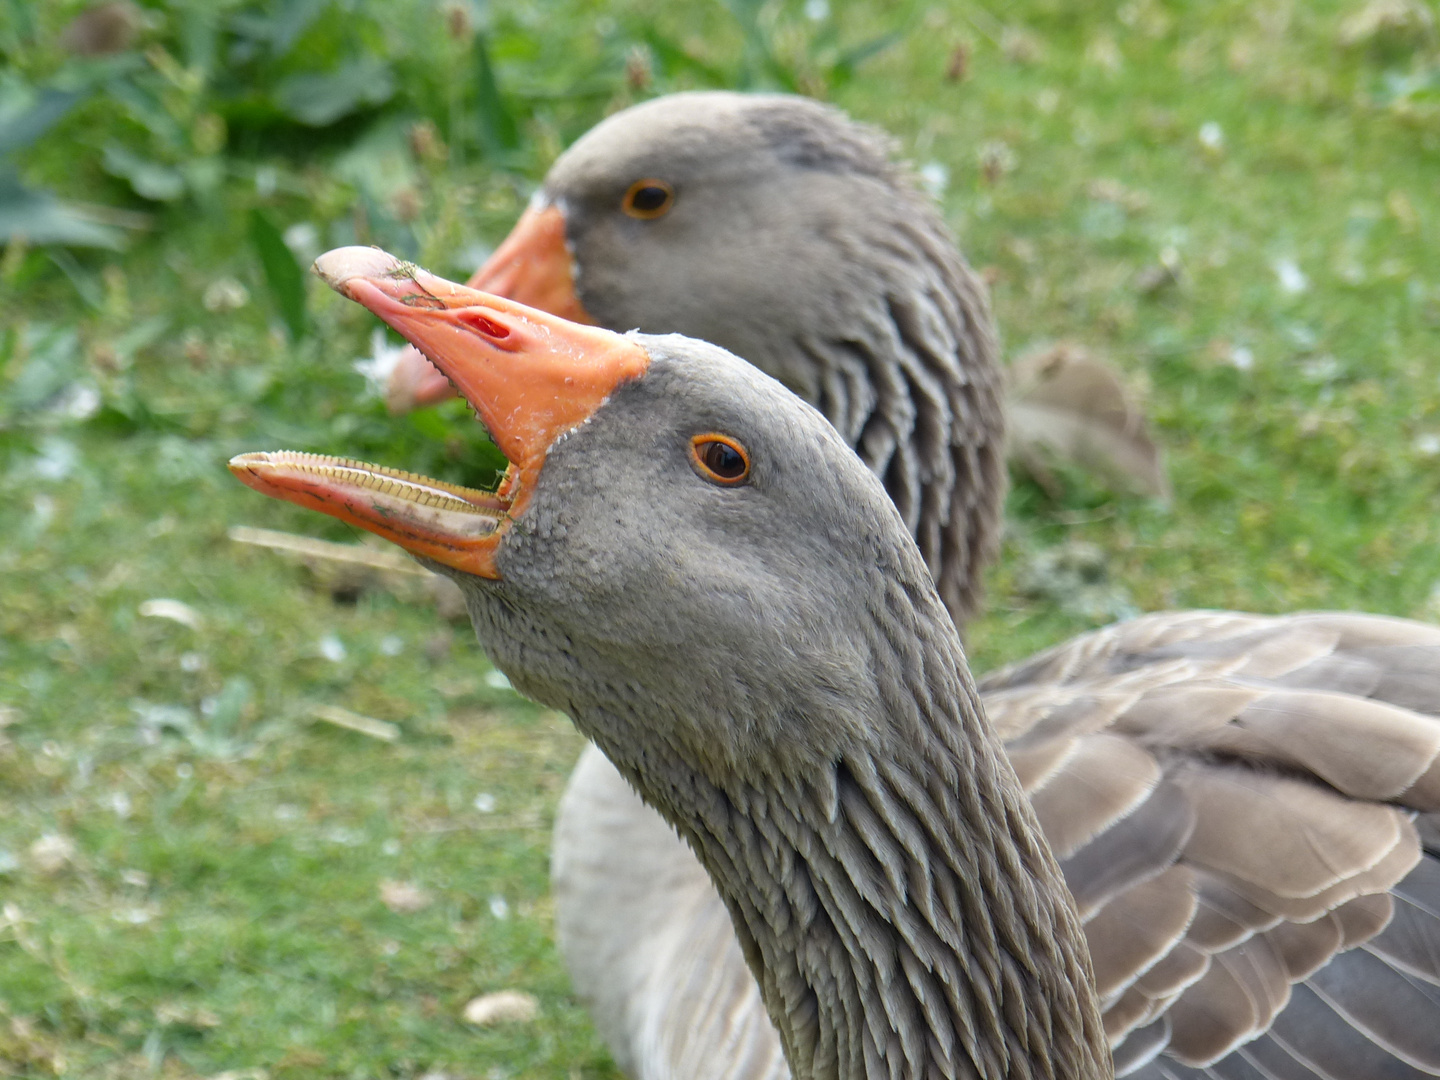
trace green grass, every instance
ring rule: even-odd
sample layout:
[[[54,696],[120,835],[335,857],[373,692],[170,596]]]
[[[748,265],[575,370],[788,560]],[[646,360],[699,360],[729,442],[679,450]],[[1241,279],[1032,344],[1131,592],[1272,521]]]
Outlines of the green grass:
[[[1440,552],[1440,46],[1435,31],[1340,43],[1360,3],[1188,3],[840,4],[818,21],[797,5],[624,3],[601,15],[577,0],[542,0],[494,11],[485,42],[499,96],[477,77],[476,50],[447,31],[446,13],[416,2],[364,5],[348,23],[326,9],[289,51],[247,67],[204,52],[200,5],[158,5],[135,53],[149,111],[99,92],[18,158],[27,185],[148,217],[123,251],[9,246],[0,258],[0,706],[0,1076],[199,1077],[256,1069],[271,1077],[608,1077],[616,1074],[571,994],[552,945],[546,850],[556,798],[581,743],[566,721],[495,686],[469,632],[405,590],[341,582],[225,536],[238,523],[352,541],[352,530],[245,491],[222,468],[231,453],[283,446],[364,456],[463,480],[494,463],[461,409],[391,420],[350,367],[370,350],[371,317],[311,285],[302,340],[271,296],[253,237],[253,210],[279,228],[309,222],[320,246],[373,239],[453,274],[502,235],[556,152],[608,110],[657,91],[695,85],[786,85],[821,94],[896,133],[913,161],[946,171],[945,211],[975,265],[986,272],[1010,356],[1061,338],[1082,342],[1143,385],[1176,491],[1171,507],[1111,495],[1069,470],[1060,499],[1017,479],[1003,564],[991,575],[991,611],[968,634],[978,668],[992,667],[1094,624],[1099,616],[1028,583],[1038,559],[1077,541],[1100,546],[1116,607],[1354,608],[1432,618]],[[396,95],[312,130],[265,104],[282,80],[350,54],[390,62]],[[75,5],[9,3],[0,19],[12,79],[40,85],[75,72],[55,43]],[[183,195],[146,201],[101,166],[114,141],[181,176]],[[477,1031],[460,1017],[470,996],[508,987],[540,998],[537,1022]],[[317,703],[399,724],[392,744],[313,721]],[[379,894],[386,881],[412,882],[434,901],[410,915],[390,911]],[[200,616],[195,626],[139,614],[153,598],[180,600]],[[895,31],[895,41],[855,66],[845,56]],[[226,11],[299,11],[304,5],[229,4]],[[945,77],[959,47],[968,51],[964,79]],[[88,395],[98,409],[82,421],[65,410]],[[446,150],[409,133],[424,118]]]

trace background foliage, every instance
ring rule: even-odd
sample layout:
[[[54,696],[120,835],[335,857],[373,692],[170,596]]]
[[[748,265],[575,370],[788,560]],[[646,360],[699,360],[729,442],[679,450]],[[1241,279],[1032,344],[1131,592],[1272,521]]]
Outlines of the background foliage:
[[[226,538],[244,523],[352,542],[350,529],[244,492],[222,468],[231,453],[280,446],[373,458],[463,482],[481,478],[497,460],[461,405],[392,419],[364,376],[389,346],[369,317],[311,285],[301,268],[331,245],[374,242],[452,276],[468,274],[506,230],[556,153],[607,112],[659,92],[705,86],[785,89],[825,97],[895,132],[987,281],[1012,356],[1070,340],[1120,365],[1142,390],[1169,458],[1173,504],[1114,496],[1062,463],[1047,486],[1016,482],[1004,562],[991,577],[992,610],[968,634],[977,666],[987,667],[1121,614],[1170,606],[1347,607],[1434,617],[1440,448],[1440,50],[1434,5],[1417,0],[836,3],[534,0],[494,5],[416,0],[156,0],[139,5],[0,0],[0,934],[0,1076],[612,1076],[551,947],[545,856],[553,804],[580,744],[565,719],[520,702],[414,579],[299,564]],[[504,987],[538,996],[537,1020],[479,1030],[461,1018],[469,997]],[[315,722],[327,706],[396,725],[394,742]]]

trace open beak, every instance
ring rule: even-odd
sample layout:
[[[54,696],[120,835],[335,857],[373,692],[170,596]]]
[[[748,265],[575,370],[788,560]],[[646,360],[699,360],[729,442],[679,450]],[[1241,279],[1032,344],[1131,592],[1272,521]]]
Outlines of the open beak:
[[[575,292],[572,257],[566,243],[564,212],[555,204],[528,207],[505,240],[467,283],[470,288],[502,296],[578,323],[595,324],[595,320],[585,311]],[[446,377],[416,349],[406,349],[397,361],[387,384],[387,403],[391,412],[399,414],[446,399],[455,393]]]
[[[289,452],[244,454],[231,460],[230,468],[242,482],[262,493],[327,513],[397,543],[411,553],[471,574],[498,580],[497,551],[513,520],[524,512],[550,447],[557,439],[588,419],[621,383],[645,373],[649,354],[632,340],[596,327],[579,325],[510,300],[441,279],[375,248],[352,247],[334,250],[318,258],[313,269],[330,287],[368,308],[413,343],[473,407],[510,464],[495,492],[468,488],[353,460]]]

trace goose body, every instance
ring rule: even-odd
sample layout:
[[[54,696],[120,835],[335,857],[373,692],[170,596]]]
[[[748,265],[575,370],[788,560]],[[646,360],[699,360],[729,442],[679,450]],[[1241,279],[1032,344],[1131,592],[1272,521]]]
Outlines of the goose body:
[[[1427,1041],[1440,974],[1424,957],[1434,941],[1435,866],[1416,838],[1427,836],[1433,721],[1440,699],[1435,629],[1359,616],[1262,616],[1184,611],[1158,614],[1092,633],[984,680],[980,689],[1082,906],[1119,1071],[1141,1077],[1408,1077],[1440,1074],[1440,1048]],[[992,549],[1002,490],[995,336],[981,291],[933,214],[888,161],[886,141],[822,106],[787,98],[705,94],[662,99],[612,117],[561,157],[536,202],[566,249],[508,242],[476,277],[619,329],[676,330],[722,342],[815,403],[883,480],[921,546],[957,623],[974,609],[978,569]],[[575,982],[621,1067],[638,1080],[785,1076],[780,1044],[734,936],[724,933],[726,909],[691,851],[595,748],[584,753],[557,813],[553,861],[558,937]],[[675,198],[664,218],[630,218],[619,205],[645,179],[663,181]],[[1256,805],[1288,808],[1287,826],[1265,834],[1251,827]],[[802,202],[830,208],[824,227],[794,209]],[[1382,1024],[1356,1001],[1379,1001],[1395,1015]],[[965,529],[930,514],[928,506],[969,519]]]
[[[723,899],[793,1075],[802,1079],[966,1077],[1102,1080],[1113,1075],[1076,911],[1030,806],[979,706],[957,634],[919,552],[885,491],[821,415],[748,364],[704,342],[588,329],[434,277],[370,248],[322,255],[317,272],[416,343],[476,409],[511,466],[495,491],[474,490],[345,459],[281,452],[240,455],[230,467],[250,487],[373,530],[450,574],[466,593],[473,625],[489,653],[521,692],[566,712],[693,847]]]
[[[1267,617],[1223,612],[1154,614],[1088,634],[980,681],[979,692],[1080,905],[1118,1075],[1158,1080],[1190,1078],[1415,1078],[1440,1074],[1435,1022],[1440,1005],[1440,867],[1435,848],[1440,629],[1405,621],[1341,613]],[[575,980],[623,1070],[642,1079],[756,1080],[787,1075],[735,938],[705,933],[725,912],[694,856],[592,746],[585,751],[561,802],[553,854],[558,936]]]
[[[588,743],[572,774],[558,809],[552,849],[552,878],[559,943],[574,985],[622,1072],[633,1078],[663,1078],[777,1080],[789,1076],[779,1036],[764,1007],[757,983],[745,963],[730,916],[705,871],[675,830],[643,801],[598,748]]]
[[[990,723],[918,549],[882,488],[820,415],[723,350],[677,337],[617,337],[446,282],[370,249],[343,249],[316,264],[323,277],[419,344],[476,408],[512,465],[496,492],[465,489],[358,462],[285,453],[244,455],[230,466],[250,486],[372,529],[453,575],[465,591],[480,639],[519,689],[569,714],[692,848],[721,899],[794,1077],[1109,1077],[1113,1070],[1145,1077],[1433,1076],[1437,915],[1434,834],[1440,719],[1434,716],[1440,631],[1399,620],[1343,614],[1269,617],[1203,612],[1151,616],[1074,640],[989,679]]]

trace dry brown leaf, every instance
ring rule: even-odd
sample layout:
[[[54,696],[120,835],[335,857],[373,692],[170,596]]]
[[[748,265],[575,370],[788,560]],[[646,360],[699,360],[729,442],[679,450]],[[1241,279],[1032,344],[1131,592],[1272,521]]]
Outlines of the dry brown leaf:
[[[155,1006],[154,1015],[157,1022],[163,1026],[175,1026],[202,1030],[220,1027],[221,1022],[217,1014],[206,1008],[192,1004],[168,1002]]]
[[[62,49],[70,54],[90,57],[107,55],[123,51],[134,43],[138,32],[144,25],[144,16],[138,7],[128,0],[97,4],[78,15],[62,31],[59,42]]]
[[[479,996],[468,1002],[463,1011],[464,1019],[469,1023],[482,1026],[504,1023],[529,1022],[535,1020],[539,1013],[539,1001],[535,996],[525,992],[513,990],[504,990]]]
[[[405,602],[418,602],[428,597],[447,621],[468,621],[468,611],[463,593],[451,579],[431,572],[415,563],[410,557],[388,547],[330,542],[302,535],[245,526],[234,526],[227,532],[230,539],[240,543],[267,548],[297,559],[310,571],[318,584],[336,598],[351,600],[367,591],[381,588]]]
[[[1161,452],[1152,439],[1144,414],[1114,368],[1073,343],[1061,342],[1023,357],[1011,366],[1007,411],[1009,456],[1028,470],[1042,486],[1053,491],[1054,481],[1046,462],[1056,459],[1087,469],[1112,486],[1167,500],[1170,492]]]
[[[426,908],[433,903],[433,899],[428,892],[411,883],[386,880],[382,880],[379,885],[380,899],[385,906],[397,914],[413,914]]]
[[[47,834],[34,841],[29,850],[29,855],[34,868],[43,876],[53,876],[68,867],[73,861],[77,853],[75,843],[69,838],[59,834]]]
[[[1435,32],[1435,19],[1427,6],[1420,0],[1370,0],[1346,17],[1340,25],[1336,39],[1345,47],[1370,44],[1375,41],[1388,38],[1398,43],[1408,42],[1417,43],[1431,39]]]
[[[401,730],[397,724],[357,714],[341,707],[325,704],[315,704],[311,710],[312,715],[326,723],[388,742],[395,742],[400,738]]]
[[[960,82],[965,80],[969,71],[971,51],[968,45],[962,42],[958,44],[953,48],[947,65],[945,77],[949,82]]]

